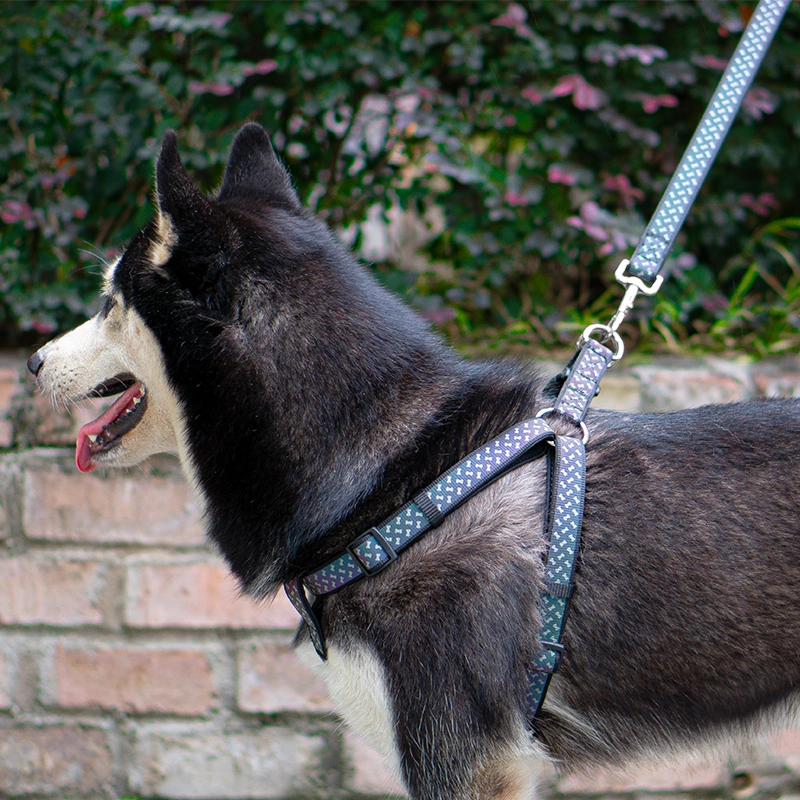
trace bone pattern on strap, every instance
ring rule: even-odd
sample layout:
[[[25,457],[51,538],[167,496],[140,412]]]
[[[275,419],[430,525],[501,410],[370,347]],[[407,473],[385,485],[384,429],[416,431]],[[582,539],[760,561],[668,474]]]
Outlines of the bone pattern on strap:
[[[598,392],[600,381],[613,358],[613,352],[595,340],[589,339],[570,364],[568,376],[560,391],[553,410],[564,415],[577,424],[582,422],[589,405]]]
[[[555,441],[555,453],[553,467],[553,493],[548,530],[549,546],[544,574],[546,590],[542,593],[540,639],[541,649],[534,663],[528,670],[527,706],[531,727],[535,730],[534,722],[543,704],[552,674],[558,669],[563,652],[561,643],[580,545],[585,489],[585,446],[580,439],[558,435]]]

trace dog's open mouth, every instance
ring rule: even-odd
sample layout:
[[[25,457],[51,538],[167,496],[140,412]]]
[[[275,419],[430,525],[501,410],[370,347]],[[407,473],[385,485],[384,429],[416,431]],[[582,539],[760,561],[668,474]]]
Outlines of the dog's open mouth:
[[[130,374],[116,376],[101,383],[89,393],[89,397],[106,397],[122,392],[119,398],[95,420],[84,425],[79,431],[76,446],[76,465],[81,472],[91,472],[97,465],[96,458],[118,446],[123,436],[131,431],[141,420],[145,412],[147,403],[145,387]]]

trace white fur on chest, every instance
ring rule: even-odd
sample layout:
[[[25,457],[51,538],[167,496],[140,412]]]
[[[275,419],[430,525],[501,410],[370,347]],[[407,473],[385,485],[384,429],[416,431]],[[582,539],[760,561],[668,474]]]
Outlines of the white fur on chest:
[[[310,642],[306,641],[298,645],[297,652],[300,660],[323,678],[328,688],[332,700],[349,728],[356,732],[386,757],[388,766],[400,780],[400,759],[395,739],[392,709],[389,701],[385,671],[376,656],[366,647],[355,645],[346,652],[334,646],[328,646],[328,659],[323,662],[316,653]]]

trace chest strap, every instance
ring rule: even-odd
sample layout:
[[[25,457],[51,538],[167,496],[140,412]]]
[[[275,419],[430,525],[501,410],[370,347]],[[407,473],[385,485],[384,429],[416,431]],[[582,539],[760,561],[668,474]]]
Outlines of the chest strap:
[[[540,606],[541,626],[539,635],[541,648],[537,657],[528,670],[527,706],[532,730],[536,733],[534,722],[542,707],[552,675],[560,666],[564,650],[561,640],[566,622],[569,602],[574,589],[573,581],[580,543],[585,491],[585,445],[581,439],[559,435],[555,440],[551,466],[551,495],[547,525],[549,545],[544,575],[545,588]]]

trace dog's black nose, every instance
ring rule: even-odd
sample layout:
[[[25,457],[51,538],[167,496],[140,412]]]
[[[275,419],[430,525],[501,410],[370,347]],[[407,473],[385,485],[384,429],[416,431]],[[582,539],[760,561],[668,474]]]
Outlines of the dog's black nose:
[[[36,351],[27,361],[27,369],[35,376],[37,376],[44,362],[44,358],[40,354],[41,351]]]

